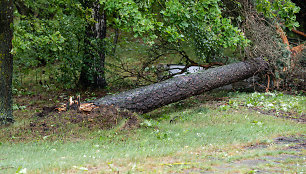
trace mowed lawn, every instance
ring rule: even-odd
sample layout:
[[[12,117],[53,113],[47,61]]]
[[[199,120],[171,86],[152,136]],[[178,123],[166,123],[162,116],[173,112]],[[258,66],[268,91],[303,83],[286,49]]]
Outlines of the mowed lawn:
[[[145,115],[140,115],[140,127],[131,129],[119,129],[119,125],[113,129],[109,130],[96,129],[92,130],[83,129],[86,132],[79,132],[81,138],[74,132],[73,138],[69,139],[61,138],[60,133],[57,140],[49,140],[47,135],[34,140],[16,141],[24,135],[12,136],[2,134],[0,141],[0,173],[142,173],[203,173],[207,172],[224,173],[254,173],[258,172],[277,173],[305,173],[305,137],[306,129],[303,119],[305,119],[305,97],[301,95],[285,95],[278,93],[261,94],[257,93],[212,93],[193,97],[189,99],[166,106]],[[29,122],[22,119],[17,119],[17,123],[11,127],[2,128],[5,133],[12,131]],[[69,137],[69,130],[67,134],[65,137]]]

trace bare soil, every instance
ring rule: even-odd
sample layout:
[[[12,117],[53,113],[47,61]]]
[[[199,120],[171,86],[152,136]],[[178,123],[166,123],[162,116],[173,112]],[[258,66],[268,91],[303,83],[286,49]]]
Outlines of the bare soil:
[[[120,126],[120,130],[124,129],[124,130],[136,128],[139,126],[139,120],[138,116],[131,112],[126,110],[121,110],[113,106],[102,105],[90,112],[79,112],[75,110],[70,110],[66,112],[59,112],[56,110],[56,106],[48,107],[43,107],[42,111],[38,113],[33,115],[33,117],[29,123],[26,123],[17,130],[7,132],[6,136],[14,138],[8,139],[14,142],[23,141],[29,141],[38,139],[58,140],[58,138],[65,141],[67,140],[76,139],[82,138],[82,133],[79,132],[84,132],[84,135],[89,132],[101,129],[110,129],[115,127],[122,123]]]
[[[263,110],[258,107],[254,107],[249,109],[262,113],[260,114],[270,115],[278,117],[283,118],[294,120],[301,123],[306,123],[306,116],[305,112],[304,114],[295,113],[291,112],[277,111],[275,109],[269,110]]]

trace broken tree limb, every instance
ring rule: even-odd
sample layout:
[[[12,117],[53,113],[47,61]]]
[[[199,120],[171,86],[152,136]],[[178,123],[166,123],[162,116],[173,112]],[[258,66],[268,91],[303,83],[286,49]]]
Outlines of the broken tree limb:
[[[181,100],[185,99],[192,96],[197,95],[210,90],[245,79],[250,77],[259,72],[266,70],[268,67],[268,63],[261,58],[257,58],[249,61],[235,63],[211,69],[204,71],[183,76],[175,77],[162,82],[143,87],[112,95],[109,95],[99,99],[92,101],[95,105],[114,105],[120,108],[122,108],[140,113],[146,113],[163,106]]]
[[[283,42],[286,46],[286,48],[288,51],[292,51],[290,49],[290,45],[287,37],[285,32],[283,30],[280,25],[276,25],[276,30],[277,32],[280,36]]]
[[[291,49],[292,56],[295,56],[301,53],[305,47],[305,45],[303,44],[299,44],[301,45],[296,46]]]
[[[300,31],[293,29],[291,31],[302,36],[306,37],[306,34]]]
[[[291,48],[290,49],[290,45],[287,37],[285,32],[282,30],[281,26],[277,25],[276,26],[276,30],[279,34],[283,42],[286,46],[286,50],[287,48],[289,52],[290,50],[292,54],[292,56],[295,56],[301,52],[304,48],[304,44],[301,44],[295,47]],[[301,35],[305,37],[306,37],[306,34],[302,32],[292,29],[291,31],[293,31],[293,32]]]
[[[211,68],[213,66],[217,66],[215,65],[222,66],[225,64],[221,62],[213,62],[205,64],[199,64],[193,60],[189,58],[189,57],[186,53],[185,51],[180,51],[180,53],[183,57],[184,58],[186,59],[187,64],[184,70],[183,72],[182,70],[182,74],[184,72],[188,69],[188,67],[194,66],[198,66],[202,67],[206,69]]]

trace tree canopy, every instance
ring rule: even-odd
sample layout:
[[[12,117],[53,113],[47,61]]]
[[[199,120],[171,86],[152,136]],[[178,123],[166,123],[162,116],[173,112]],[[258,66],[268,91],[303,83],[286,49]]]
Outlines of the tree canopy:
[[[98,70],[93,66],[105,66],[97,63],[97,59],[86,57],[89,53],[96,58],[96,50],[109,55],[115,43],[111,42],[114,36],[113,31],[118,30],[125,34],[125,37],[133,37],[144,42],[148,48],[161,48],[156,45],[168,46],[164,49],[182,51],[187,47],[191,48],[200,62],[210,62],[217,57],[222,57],[224,50],[234,50],[248,46],[251,42],[239,28],[245,17],[240,12],[242,8],[241,1],[237,0],[228,0],[224,1],[218,0],[150,0],[146,1],[134,0],[91,0],[87,1],[77,0],[64,1],[60,0],[28,0],[22,1],[15,1],[16,9],[15,13],[13,49],[16,70],[27,72],[31,67],[48,66],[53,73],[54,79],[64,86],[69,87],[76,86],[82,67],[90,65],[85,62],[94,62],[86,70],[88,74],[94,74]],[[253,4],[257,11],[272,21],[278,22],[289,28],[298,27],[295,16],[299,9],[296,5],[289,0],[257,0]],[[105,13],[107,26],[105,38],[92,37],[88,38],[86,25],[90,24],[94,26],[97,22],[93,15],[95,8],[85,4],[94,3],[99,4],[99,14]],[[86,37],[91,46],[86,48]]]

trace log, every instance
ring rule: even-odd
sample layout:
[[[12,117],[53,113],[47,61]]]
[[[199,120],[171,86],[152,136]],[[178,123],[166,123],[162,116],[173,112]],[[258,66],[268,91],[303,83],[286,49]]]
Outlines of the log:
[[[204,92],[226,85],[248,78],[254,75],[259,72],[266,70],[268,67],[268,63],[261,58],[257,58],[255,59],[243,62],[234,63],[227,65],[187,75],[172,78],[162,82],[143,87],[142,87],[112,95],[109,95],[99,99],[92,101],[95,105],[112,105],[129,110],[140,113],[146,113],[158,108],[166,105],[172,103],[182,100],[195,95],[198,95]]]

